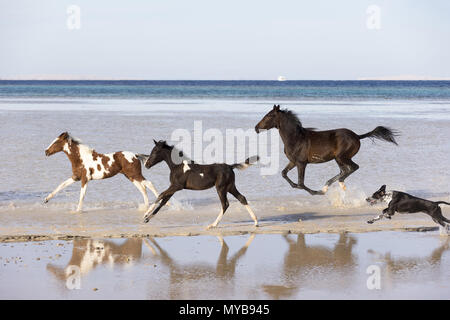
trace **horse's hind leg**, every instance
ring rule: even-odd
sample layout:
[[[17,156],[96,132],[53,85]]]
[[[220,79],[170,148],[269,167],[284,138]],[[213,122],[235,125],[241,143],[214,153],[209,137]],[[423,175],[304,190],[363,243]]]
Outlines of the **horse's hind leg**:
[[[132,182],[138,190],[139,190],[143,197],[144,201],[145,211],[148,207],[149,203],[149,201],[145,187],[143,183],[143,181],[133,180],[131,180]]]
[[[215,221],[211,224],[207,226],[207,230],[208,229],[215,227],[216,227],[223,217],[223,216],[225,212],[229,206],[229,203],[227,198],[227,194],[226,187],[224,186],[217,186],[216,184],[216,188],[222,205],[222,207],[221,211]]]
[[[322,190],[323,193],[325,193],[327,192],[330,185],[334,183],[339,179],[342,177],[345,172],[345,166],[337,160],[336,161],[340,169],[340,173],[328,180]]]
[[[346,191],[346,187],[344,183],[344,180],[347,178],[357,170],[359,169],[359,165],[358,165],[350,159],[346,159],[344,163],[345,165],[345,170],[343,174],[339,177],[339,183],[342,189]]]
[[[246,199],[237,189],[235,185],[233,185],[229,191],[241,204],[245,206],[250,215],[253,220],[256,227],[258,226],[258,221],[256,216],[251,208],[248,204],[248,203]]]
[[[142,184],[150,190],[155,195],[156,199],[159,195],[156,189],[152,183],[151,181],[144,179],[142,182]]]

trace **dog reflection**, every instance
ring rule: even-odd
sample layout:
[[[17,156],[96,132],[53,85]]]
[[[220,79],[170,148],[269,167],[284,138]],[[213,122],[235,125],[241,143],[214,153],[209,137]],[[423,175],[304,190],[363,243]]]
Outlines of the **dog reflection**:
[[[373,255],[375,259],[383,263],[385,267],[383,271],[384,286],[391,287],[393,284],[393,275],[399,274],[404,277],[410,274],[413,278],[415,273],[414,271],[433,268],[440,265],[443,256],[450,248],[450,237],[441,242],[440,246],[433,250],[429,256],[425,257],[403,257],[397,258],[392,256],[391,251],[384,254],[380,254],[373,250],[368,250],[369,253]],[[430,274],[439,277],[440,273],[438,272],[430,272]]]
[[[142,239],[128,239],[122,244],[117,244],[112,241],[100,240],[74,240],[72,254],[71,258],[66,267],[62,267],[51,264],[47,264],[47,270],[56,276],[60,280],[65,281],[72,273],[71,267],[75,266],[79,268],[81,276],[86,275],[98,266],[103,265],[107,265],[111,266],[118,265],[131,265],[136,261],[140,259],[142,255]]]
[[[336,272],[340,273],[344,270],[348,270],[356,266],[356,259],[352,252],[353,248],[356,243],[356,239],[344,233],[340,235],[338,240],[333,248],[329,248],[321,245],[309,246],[305,243],[305,234],[298,234],[296,241],[286,235],[284,238],[289,247],[285,255],[283,268],[280,277],[283,281],[282,285],[263,285],[263,290],[274,299],[287,298],[293,296],[303,285],[314,286],[320,286],[324,281],[315,281],[316,277],[310,278],[310,272],[324,268],[327,273]],[[339,286],[344,287],[349,279],[343,275],[342,280]]]

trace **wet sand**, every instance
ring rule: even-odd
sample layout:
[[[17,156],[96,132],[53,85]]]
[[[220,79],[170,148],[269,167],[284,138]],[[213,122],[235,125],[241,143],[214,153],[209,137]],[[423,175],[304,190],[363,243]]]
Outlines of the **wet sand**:
[[[260,227],[254,227],[246,209],[236,201],[230,201],[230,206],[218,228],[206,230],[206,226],[215,219],[220,209],[220,204],[196,205],[195,209],[180,208],[175,204],[160,211],[156,217],[147,224],[142,223],[143,212],[136,208],[108,210],[108,209],[89,210],[82,213],[74,213],[67,210],[45,208],[42,204],[27,210],[21,208],[3,212],[0,216],[0,242],[8,242],[84,238],[129,238],[208,235],[220,235],[225,236],[251,233],[262,234],[288,234],[335,233],[350,232],[355,233],[381,231],[427,231],[439,229],[429,216],[423,213],[402,215],[397,213],[391,220],[383,220],[368,225],[367,220],[379,214],[384,206],[371,207],[366,205],[354,207],[345,203],[327,208],[313,206],[298,206],[298,201],[294,198],[284,198],[281,205],[274,205],[276,199],[267,199],[251,204],[260,222]],[[450,216],[450,208],[442,206],[444,215]]]
[[[312,234],[284,235],[253,234],[227,237],[217,236],[112,239],[83,239],[11,243],[0,243],[0,299],[6,299],[179,299],[299,299],[310,298],[329,299],[334,298],[353,299],[450,299],[450,240],[436,232],[399,232],[383,231],[370,233]],[[372,281],[374,267],[378,271],[376,283]]]

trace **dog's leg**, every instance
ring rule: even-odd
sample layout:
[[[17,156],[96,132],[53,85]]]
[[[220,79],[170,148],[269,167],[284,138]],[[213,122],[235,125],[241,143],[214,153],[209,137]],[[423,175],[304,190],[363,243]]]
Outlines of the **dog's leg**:
[[[384,217],[386,216],[383,214],[381,214],[376,217],[372,219],[367,221],[367,223],[372,224],[376,221],[380,220]]]

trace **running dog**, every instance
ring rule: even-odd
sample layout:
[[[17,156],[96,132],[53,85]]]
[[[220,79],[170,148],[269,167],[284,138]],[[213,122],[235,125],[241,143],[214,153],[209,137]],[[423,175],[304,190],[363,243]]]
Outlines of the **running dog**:
[[[436,201],[436,202],[419,198],[400,191],[386,191],[386,185],[384,185],[370,197],[365,200],[373,205],[379,202],[384,202],[388,203],[388,208],[383,209],[382,214],[366,222],[370,224],[383,218],[391,219],[395,212],[404,213],[413,213],[422,212],[430,215],[433,221],[446,228],[446,223],[450,225],[450,220],[446,219],[442,214],[439,204],[445,204],[450,205],[450,203],[443,201]]]

